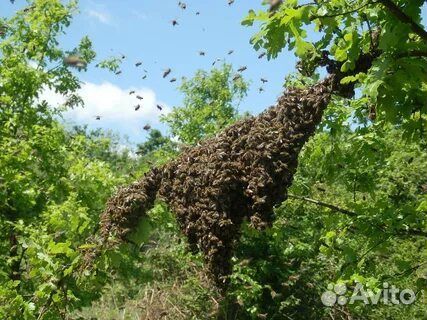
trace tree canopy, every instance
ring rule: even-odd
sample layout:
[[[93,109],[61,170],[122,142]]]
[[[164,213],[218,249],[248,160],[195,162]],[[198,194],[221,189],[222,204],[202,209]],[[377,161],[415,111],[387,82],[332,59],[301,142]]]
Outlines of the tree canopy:
[[[315,135],[303,149],[288,199],[275,209],[275,222],[261,233],[244,224],[241,238],[232,257],[233,267],[228,292],[221,292],[208,280],[201,256],[190,251],[169,208],[159,201],[138,230],[139,234],[114,250],[100,252],[91,268],[83,268],[84,254],[94,246],[89,240],[98,232],[99,215],[116,189],[137,179],[152,166],[169,161],[183,149],[214,135],[243,116],[238,108],[251,85],[227,63],[208,70],[201,70],[181,82],[182,103],[161,119],[169,131],[149,130],[147,141],[141,141],[136,150],[121,148],[118,135],[102,130],[93,131],[83,126],[67,127],[60,118],[65,111],[85,104],[78,94],[83,74],[96,58],[91,39],[84,37],[71,48],[63,48],[60,40],[78,11],[77,1],[29,0],[26,6],[11,17],[0,20],[0,318],[5,319],[158,319],[422,319],[426,315],[427,253],[427,153],[426,134],[427,90],[427,32],[422,24],[423,0],[395,0],[269,1],[264,10],[249,12],[241,24],[257,28],[250,44],[272,60],[291,51],[299,60],[294,73],[286,76],[284,87],[308,87],[327,75],[329,66],[339,65],[342,73],[357,69],[356,61],[368,53],[375,57],[370,70],[345,77],[341,83],[355,85],[355,95],[344,98],[335,96],[327,108]],[[347,291],[341,295],[349,298],[356,285],[361,284],[373,296],[384,289],[384,283],[413,290],[417,298],[413,304],[352,304],[325,306],[319,297],[333,285],[346,285]],[[40,98],[47,88],[66,97],[65,103],[57,108]],[[96,67],[118,72],[122,56],[96,62]]]

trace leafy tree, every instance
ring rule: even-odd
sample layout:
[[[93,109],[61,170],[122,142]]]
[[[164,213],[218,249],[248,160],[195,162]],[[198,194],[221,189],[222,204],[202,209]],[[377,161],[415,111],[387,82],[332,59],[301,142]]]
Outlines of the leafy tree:
[[[273,227],[264,234],[244,233],[233,278],[234,289],[229,296],[241,306],[235,310],[240,318],[274,317],[319,318],[330,316],[344,320],[349,315],[358,318],[384,318],[409,319],[422,317],[426,311],[423,302],[426,256],[420,249],[426,242],[425,200],[423,160],[426,156],[425,128],[426,96],[426,31],[420,26],[422,1],[318,1],[299,4],[295,1],[275,1],[268,11],[250,12],[242,23],[248,26],[260,21],[262,29],[250,40],[256,49],[266,49],[269,58],[275,58],[285,46],[301,59],[297,66],[300,74],[288,78],[286,85],[305,86],[318,80],[317,68],[327,60],[329,64],[340,62],[342,73],[355,68],[355,61],[366,53],[376,58],[369,72],[342,79],[343,84],[353,83],[358,89],[358,95],[348,100],[336,99],[327,110],[317,136],[305,147],[288,201],[276,210],[278,219]],[[377,293],[385,280],[401,288],[411,288],[418,294],[419,300],[409,307],[382,305],[375,306],[356,305],[325,307],[319,304],[321,294],[330,283],[345,283],[350,289],[358,282]],[[317,36],[309,32],[313,27]]]
[[[425,133],[427,104],[427,62],[427,33],[421,25],[421,7],[425,1],[389,0],[374,1],[370,0],[347,1],[343,0],[309,2],[299,3],[295,0],[273,1],[276,5],[267,10],[255,13],[252,9],[242,23],[249,26],[257,22],[261,23],[260,31],[250,39],[255,49],[265,49],[269,58],[274,58],[285,48],[291,49],[300,60],[299,70],[306,75],[310,75],[325,55],[342,64],[341,72],[355,69],[355,61],[365,54],[370,54],[376,57],[368,72],[344,78],[342,83],[353,83],[359,88],[362,95],[355,109],[359,111],[371,112],[373,117],[402,125],[408,135]],[[315,31],[315,36],[311,30]]]
[[[103,283],[102,271],[95,278],[88,274],[84,276],[78,271],[83,255],[81,246],[93,231],[105,202],[116,185],[127,182],[128,177],[122,176],[115,169],[114,156],[105,156],[101,148],[110,149],[111,140],[94,150],[95,137],[85,134],[67,132],[62,125],[55,120],[62,110],[79,105],[83,101],[75,94],[80,84],[77,71],[83,71],[95,57],[90,40],[85,36],[75,49],[67,51],[60,48],[58,38],[69,24],[77,8],[75,0],[65,3],[58,0],[28,0],[28,6],[9,19],[1,19],[0,69],[0,168],[0,319],[58,319],[75,307],[86,304],[99,295],[99,289]],[[40,93],[48,88],[67,97],[66,103],[56,110],[39,99]]]
[[[180,89],[184,95],[183,106],[174,108],[171,113],[163,117],[162,121],[168,125],[171,131],[173,137],[175,137],[181,142],[187,144],[194,144],[202,138],[212,135],[237,119],[237,107],[242,98],[246,95],[248,85],[240,75],[233,74],[232,65],[225,64],[219,69],[212,69],[209,73],[202,70],[197,71],[194,77],[190,79],[184,79]]]
[[[163,136],[161,132],[159,130],[155,129],[151,129],[149,133],[149,136],[147,140],[143,143],[138,145],[138,147],[137,154],[142,155],[146,155],[152,152],[164,147],[171,142],[167,137]]]
[[[390,317],[397,319],[412,319],[420,317],[426,312],[422,296],[424,291],[426,258],[425,251],[419,249],[426,245],[426,229],[425,192],[422,187],[425,183],[426,167],[422,165],[426,160],[425,146],[420,147],[417,141],[408,143],[402,136],[402,131],[389,125],[376,125],[361,129],[363,133],[352,130],[353,124],[348,123],[332,135],[328,129],[319,133],[309,142],[300,158],[298,170],[288,200],[276,209],[276,220],[271,228],[262,234],[246,229],[237,250],[235,267],[232,277],[233,288],[229,293],[230,301],[237,301],[240,307],[235,310],[239,318],[254,318],[267,313],[269,319],[280,319],[284,317],[321,319],[332,314],[339,319],[346,319],[346,312],[356,318],[376,319]],[[384,281],[399,288],[410,288],[419,295],[415,304],[403,307],[380,304],[367,306],[360,304],[328,308],[321,304],[320,297],[329,284],[344,283],[348,289],[347,295],[351,295],[356,282],[362,283],[366,290],[381,290]],[[333,112],[334,108],[350,109],[337,103],[328,112]]]

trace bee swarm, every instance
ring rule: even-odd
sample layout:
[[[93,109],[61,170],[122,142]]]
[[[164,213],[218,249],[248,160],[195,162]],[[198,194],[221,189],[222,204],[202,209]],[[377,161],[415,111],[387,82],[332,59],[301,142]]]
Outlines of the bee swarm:
[[[181,230],[187,237],[191,248],[201,250],[213,279],[219,287],[226,288],[228,276],[231,272],[231,258],[234,244],[239,237],[240,226],[246,218],[255,229],[262,229],[271,224],[273,217],[273,207],[287,199],[287,189],[291,184],[297,167],[300,150],[314,132],[331,98],[333,92],[348,94],[349,88],[344,88],[339,83],[343,76],[338,70],[317,84],[307,88],[289,88],[278,100],[277,105],[269,108],[257,116],[243,119],[228,127],[213,138],[202,141],[200,145],[187,149],[175,160],[161,167],[151,169],[142,179],[127,187],[122,188],[109,202],[101,218],[101,236],[106,239],[112,236],[123,240],[130,231],[137,226],[139,220],[152,206],[155,199],[159,198],[166,202],[175,214]]]

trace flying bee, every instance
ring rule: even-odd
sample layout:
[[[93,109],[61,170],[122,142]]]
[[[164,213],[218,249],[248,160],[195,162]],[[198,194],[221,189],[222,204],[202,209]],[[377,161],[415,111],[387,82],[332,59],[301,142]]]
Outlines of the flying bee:
[[[228,4],[229,6],[233,4],[234,2],[234,0],[228,0]]]
[[[181,9],[185,10],[187,7],[186,3],[182,2],[179,2],[178,4]]]
[[[279,8],[283,1],[281,0],[269,0],[270,7],[269,10],[270,12],[274,12]]]
[[[147,124],[142,128],[147,131],[151,129],[151,126],[148,124]]]
[[[137,105],[134,107],[135,111],[138,111],[140,108],[141,107],[139,103],[138,105]]]
[[[144,99],[143,98],[142,96],[138,95],[135,97],[140,100]]]
[[[122,72],[123,71],[119,70],[115,72],[116,75],[120,75]]]
[[[205,52],[203,51],[199,51],[199,55],[201,56],[205,56]]]
[[[1,25],[0,28],[0,36],[4,36],[5,35],[7,30],[7,26],[5,25]]]
[[[27,13],[28,12],[34,9],[35,9],[36,6],[34,5],[32,6],[30,6],[23,9],[23,12]]]
[[[135,90],[131,90],[130,92],[129,90],[129,95],[131,95],[135,93]]]
[[[259,93],[263,92],[264,91],[263,87],[259,87],[258,89]]]
[[[266,54],[266,52],[261,53],[258,57],[258,59],[262,59]]]
[[[143,62],[138,62],[134,64],[136,65],[134,66],[138,67],[143,64],[141,63]]]
[[[144,75],[142,78],[143,80],[147,78],[147,75]]]
[[[229,55],[233,54],[234,50],[229,50],[228,52],[228,56]]]
[[[73,54],[64,58],[63,61],[66,65],[80,69],[86,67],[87,64],[79,55]]]
[[[98,114],[96,117],[95,115],[95,120],[100,120],[101,118],[100,114],[99,116]]]
[[[177,79],[175,78],[171,78],[173,79],[170,79],[171,84],[172,83],[177,81]]]
[[[198,11],[194,14],[199,15],[200,15],[200,12]]]
[[[176,19],[175,19],[171,21],[173,27],[174,26],[178,25],[178,23]]]
[[[243,66],[241,67],[236,71],[241,72],[242,72],[248,69],[247,68],[246,66]]]
[[[262,80],[260,81],[264,83],[268,82],[268,80],[264,78],[259,79]]]
[[[165,78],[171,73],[171,69],[169,68],[168,68],[164,71],[163,76],[163,78]]]
[[[236,81],[241,78],[241,75],[240,74],[236,74],[233,78],[233,81]]]
[[[161,105],[157,104],[157,109],[161,111],[163,108]]]
[[[220,57],[219,59],[218,57],[217,59],[213,61],[212,65],[213,67],[216,63],[217,62],[221,61]]]

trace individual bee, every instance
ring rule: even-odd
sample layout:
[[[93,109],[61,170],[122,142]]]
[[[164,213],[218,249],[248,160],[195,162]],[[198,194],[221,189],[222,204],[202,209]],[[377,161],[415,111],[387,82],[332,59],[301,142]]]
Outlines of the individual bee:
[[[222,61],[220,60],[222,59],[218,58],[216,59],[212,62],[212,66],[213,66],[217,63],[216,62]]]
[[[369,112],[369,116],[368,116],[371,121],[374,121],[376,118],[376,110],[375,106],[372,105],[370,108]]]
[[[131,90],[130,92],[129,90],[129,95],[131,95],[135,93],[135,90]]]
[[[0,28],[0,36],[4,36],[5,35],[7,30],[7,26],[5,25],[1,25]]]
[[[187,7],[186,3],[182,2],[179,2],[178,4],[181,9],[185,10]]]
[[[147,75],[144,75],[142,78],[143,80],[147,78]]]
[[[240,74],[236,74],[233,78],[233,81],[236,81],[241,78],[241,75]]]
[[[279,8],[283,1],[281,0],[269,0],[269,4],[270,6],[269,11],[271,12],[275,12]]]
[[[138,67],[143,64],[141,63],[143,62],[138,61],[140,62],[135,63],[135,66]]]
[[[139,103],[138,105],[137,105],[134,107],[135,111],[138,111],[140,108],[141,107]]]
[[[168,68],[164,71],[163,76],[163,78],[165,78],[171,73],[171,69],[169,68]]]
[[[200,15],[200,12],[198,11],[194,14],[199,15]]]
[[[259,87],[258,89],[259,93],[263,92],[264,91],[263,87]]]
[[[144,99],[143,98],[142,96],[138,95],[135,97],[140,100]]]
[[[203,51],[199,51],[199,55],[201,56],[205,56],[205,52]]]
[[[258,57],[258,59],[262,59],[266,54],[266,52],[261,53]]]
[[[234,0],[228,0],[228,4],[229,6],[233,4],[234,2]]]
[[[228,53],[228,55],[230,55],[234,53],[234,50],[229,50]]]
[[[34,5],[32,6],[30,6],[23,9],[23,12],[27,13],[28,12],[34,9],[35,9],[36,6]]]
[[[67,65],[72,67],[79,68],[77,69],[85,68],[87,65],[86,61],[85,61],[78,55],[72,54],[74,55],[70,55],[64,58],[63,62]]]
[[[151,126],[148,124],[147,124],[142,128],[147,131],[151,129]]]
[[[170,79],[171,84],[172,83],[177,81],[177,79],[175,78],[171,78],[173,79]]]
[[[177,20],[175,19],[171,21],[173,27],[174,26],[179,25]]]
[[[123,71],[119,70],[115,72],[116,75],[120,75],[122,72]]]
[[[242,66],[238,69],[237,70],[238,72],[242,72],[248,69],[247,68],[246,66]]]
[[[96,115],[98,116],[95,116],[95,120],[101,120],[101,116],[100,115]]]
[[[268,80],[264,78],[259,79],[262,80],[260,81],[264,83],[268,82]]]
[[[157,104],[157,109],[161,111],[162,111],[163,107],[161,105]]]

